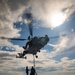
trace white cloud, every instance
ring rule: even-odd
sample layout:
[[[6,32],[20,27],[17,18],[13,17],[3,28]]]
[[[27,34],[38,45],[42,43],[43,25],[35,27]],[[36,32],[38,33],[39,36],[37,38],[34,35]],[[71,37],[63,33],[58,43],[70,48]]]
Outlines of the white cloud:
[[[13,37],[19,37],[20,36],[19,31],[20,33],[20,29],[16,29],[13,25],[13,23],[19,20],[19,19],[22,20],[21,15],[26,11],[24,10],[30,6],[32,7],[31,13],[32,11],[33,16],[45,22],[49,22],[47,21],[49,20],[51,15],[52,15],[53,12],[60,11],[62,10],[64,12],[68,12],[66,13],[70,16],[74,11],[74,6],[75,8],[74,4],[75,5],[73,1],[69,0],[68,1],[66,0],[65,1],[61,0],[55,0],[57,1],[51,0],[52,1],[48,0],[31,0],[29,1],[25,0],[26,3],[24,5],[24,2],[19,0],[17,3],[17,1],[15,2],[11,0],[12,1],[8,0],[4,1],[5,0],[1,0],[0,6],[1,6],[0,10],[1,8],[0,15],[0,36]],[[47,25],[44,26],[46,27],[51,27],[51,24]],[[56,6],[57,7],[54,6],[55,4]],[[16,9],[15,7],[16,5]],[[38,11],[37,9],[38,7]]]
[[[13,1],[3,0],[2,0],[0,2],[0,11],[1,9],[0,14],[0,37],[6,37],[11,38],[16,37],[16,38],[20,36],[20,33],[18,33],[22,30],[19,28],[20,29],[15,28],[14,23],[18,21],[20,16],[23,12],[25,10],[25,6],[21,4],[18,4],[18,2],[16,7],[17,7],[17,10],[14,6],[17,4],[14,4]],[[0,43],[1,41],[0,45],[1,47],[6,46],[10,47],[14,47],[17,51],[22,50],[24,50],[17,45],[13,45],[10,41],[6,40],[4,40],[0,39]],[[13,7],[14,9],[15,10],[12,9]]]
[[[67,20],[70,16],[75,10],[74,8],[75,6],[74,0],[64,0],[66,1],[62,0],[55,0],[57,1],[53,0],[31,0],[30,3],[30,4],[32,8],[32,12],[33,16],[40,20],[41,20],[45,23],[47,24],[45,25],[41,25],[45,27],[50,27],[51,29],[52,25],[50,22],[51,20],[51,16],[53,15],[53,13],[61,12],[67,16]],[[37,9],[38,7],[38,11]],[[56,6],[55,7],[55,5],[56,5]],[[39,12],[39,13],[38,14],[38,12]]]
[[[47,59],[49,58],[45,55],[49,54],[44,50],[42,52],[38,53],[38,57],[40,58],[35,59],[36,61],[35,62],[36,64],[35,65],[37,70],[39,71],[39,67],[38,69],[39,66],[41,71],[42,71],[46,69],[46,71],[63,71],[61,72],[66,71],[74,71],[75,69],[75,59],[70,59],[67,57],[63,57],[60,62],[52,59]],[[15,53],[17,52],[11,52],[13,53],[9,52],[0,51],[0,65],[1,69],[0,67],[0,72],[4,72],[8,71],[11,72],[15,72],[13,71],[18,72],[19,70],[23,71],[20,69],[24,68],[24,70],[26,66],[29,66],[30,69],[32,65],[33,67],[33,56],[29,54],[30,55],[26,55],[27,57],[27,59],[21,59],[17,58],[17,60],[15,56],[17,55]],[[8,64],[10,64],[9,68],[8,65]]]
[[[20,21],[22,20],[21,15],[24,13],[25,9],[29,7],[30,5],[32,8],[32,10],[31,11],[34,17],[38,18],[38,19],[43,21],[48,25],[44,25],[42,26],[48,27],[52,27],[50,23],[49,24],[50,18],[53,12],[57,12],[58,10],[58,12],[63,11],[67,16],[68,19],[70,16],[75,10],[74,8],[75,6],[74,0],[55,0],[57,1],[53,0],[30,0],[30,1],[27,5],[26,7],[26,2],[24,6],[23,2],[24,3],[23,1],[20,5],[20,2],[22,1],[18,0],[15,4],[13,0],[7,0],[10,2],[10,6],[7,1],[2,0],[0,3],[0,11],[1,9],[0,14],[0,36],[13,37],[19,37],[20,35],[20,29],[16,29],[13,24],[15,22],[19,20]],[[70,70],[72,70],[70,71],[75,70],[75,59],[70,60],[68,57],[66,57],[62,58],[60,62],[59,61],[51,60],[53,59],[49,59],[47,58],[52,58],[56,56],[65,51],[65,49],[68,49],[75,46],[75,38],[74,38],[75,36],[71,37],[73,38],[61,38],[57,44],[58,45],[52,45],[54,48],[54,50],[50,52],[48,52],[45,50],[44,50],[39,53],[38,54],[39,58],[37,59],[36,60],[36,67],[41,66],[39,67],[47,68],[51,70],[52,70],[53,67],[54,70],[58,70],[62,69],[63,71],[68,70],[66,71]],[[0,50],[0,54],[4,54],[0,56],[4,56],[2,57],[0,57],[0,63],[1,63],[0,65],[1,69],[0,67],[0,72],[5,72],[3,71],[7,72],[11,68],[12,71],[14,68],[17,69],[21,67],[23,67],[27,65],[31,66],[34,65],[30,62],[32,62],[32,57],[33,59],[32,55],[27,55],[27,60],[20,59],[16,59],[15,57],[16,53],[22,51],[23,49],[17,45],[13,45],[10,41],[5,40],[1,40],[0,38],[0,46],[3,47],[3,46],[7,46],[12,48],[13,46],[16,50],[17,51],[10,53],[12,52],[8,52],[4,51],[6,52]],[[8,65],[8,64],[10,64],[9,68]],[[16,5],[16,9],[15,7]],[[17,72],[16,74],[18,74]]]
[[[8,36],[9,37],[11,33],[11,37],[19,37],[20,36],[19,31],[21,30],[14,28],[13,23],[17,21],[21,18],[21,15],[26,11],[24,10],[30,6],[32,7],[31,13],[32,11],[33,16],[45,22],[47,25],[43,25],[46,27],[52,27],[50,23],[47,22],[49,22],[51,17],[49,16],[51,16],[53,12],[57,12],[58,10],[58,12],[63,11],[65,14],[66,12],[68,17],[73,13],[75,9],[74,10],[75,4],[73,1],[75,0],[70,1],[72,0],[67,0],[69,1],[65,0],[66,1],[60,0],[55,0],[57,1],[51,0],[34,0],[26,1],[28,0],[22,1],[24,0],[20,1],[20,0],[17,2],[18,1],[15,2],[11,0],[10,2],[10,0],[6,0],[5,2],[5,0],[1,0],[0,6],[1,6],[0,10],[1,8],[0,15],[0,34],[1,32],[0,36]],[[37,9],[38,7],[38,11]],[[55,5],[57,6],[54,6]]]
[[[64,37],[62,38],[60,38],[59,42],[55,45],[47,44],[54,47],[53,50],[54,51],[49,52],[48,57],[51,58],[52,58],[58,55],[66,50],[66,47],[68,43],[68,38]]]
[[[71,70],[75,70],[75,65],[74,67],[75,63],[75,59],[71,60],[67,57],[65,57],[61,59],[62,70],[63,68],[64,72],[66,70],[67,71]]]
[[[55,44],[48,44],[48,45],[53,47],[53,50],[49,52],[48,52],[47,56],[49,57],[47,58],[51,58],[61,55],[59,56],[63,55],[67,55],[66,54],[68,55],[66,56],[71,55],[75,53],[74,48],[75,48],[75,44],[74,41],[75,43],[75,38],[74,33],[70,33],[66,35],[68,37],[61,37],[57,43]]]

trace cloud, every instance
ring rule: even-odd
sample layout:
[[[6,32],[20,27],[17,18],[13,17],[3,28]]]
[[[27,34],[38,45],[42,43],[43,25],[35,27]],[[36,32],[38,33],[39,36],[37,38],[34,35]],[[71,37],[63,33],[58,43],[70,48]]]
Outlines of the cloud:
[[[17,0],[14,2],[13,0],[10,0],[6,1],[2,1],[7,4],[4,4],[7,6],[8,10],[7,9],[8,13],[9,15],[10,13],[9,17],[7,14],[7,18],[11,19],[12,16],[12,20],[16,21],[17,20],[19,19],[17,18],[21,19],[23,14],[27,12],[26,8],[27,9],[29,9],[32,14],[34,19],[36,18],[37,19],[43,21],[41,22],[45,22],[41,25],[39,26],[42,26],[52,28],[51,19],[52,15],[54,15],[54,13],[58,13],[61,12],[65,15],[67,15],[67,20],[69,18],[72,13],[73,15],[74,10],[75,12],[74,6],[75,8],[75,3],[73,1],[69,0],[68,1],[66,0],[65,1],[61,0],[55,0],[57,1],[51,0],[18,0],[18,3]],[[28,8],[31,7],[31,10]],[[37,9],[38,7],[38,11]],[[55,5],[57,6],[54,6]]]
[[[46,51],[45,50],[40,53],[38,53],[39,58],[35,59],[36,61],[35,60],[36,65],[35,63],[36,69],[39,73],[40,69],[42,73],[43,70],[44,72],[55,71],[63,71],[61,72],[66,71],[74,71],[75,69],[75,65],[74,67],[75,63],[75,59],[69,59],[68,57],[64,57],[60,60],[62,61],[57,61],[52,59],[48,59],[45,55]],[[33,67],[33,58],[32,60],[33,56],[31,55],[27,55],[27,59],[19,59],[17,58],[16,60],[15,55],[16,54],[9,52],[0,51],[0,65],[1,69],[0,67],[0,73],[3,73],[8,71],[8,73],[12,72],[13,73],[17,73],[15,72],[20,73],[18,72],[22,73],[20,72],[24,73],[25,71],[25,67],[28,66],[29,66],[30,69],[32,65]],[[8,64],[10,64],[9,66],[8,68]],[[41,67],[38,67],[39,66]]]
[[[43,66],[44,64],[43,68],[48,70],[47,71],[49,70],[50,71],[74,71],[75,69],[75,65],[74,67],[75,63],[75,59],[71,60],[67,57],[63,57],[59,63],[59,61],[51,60],[53,59],[47,60],[47,58],[44,62],[43,60]],[[44,67],[45,67],[46,68],[44,68]]]
[[[52,51],[48,52],[47,57],[50,58],[51,58],[59,56],[61,57],[62,56],[69,56],[74,54],[75,53],[74,48],[75,50],[75,43],[74,45],[75,39],[74,33],[69,33],[65,36],[67,37],[60,37],[59,42],[58,40],[56,44],[48,44],[48,46],[52,46],[53,47]]]
[[[66,47],[68,42],[68,38],[64,37],[65,38],[60,38],[59,42],[55,45],[47,44],[54,47],[52,51],[49,53],[48,57],[51,58],[52,58],[60,54],[66,50]]]
[[[5,0],[1,1],[0,5],[1,5],[1,8],[0,9],[1,11],[0,11],[0,32],[1,33],[0,36],[6,36],[6,37],[19,37],[21,35],[19,33],[20,32],[20,29],[17,29],[14,27],[14,24],[18,20],[18,17],[22,11],[23,9],[20,10],[15,10],[15,12],[14,11],[11,11],[11,9],[10,9],[9,5],[7,4],[7,1],[4,1]],[[18,13],[18,12],[20,12]],[[12,33],[12,34],[11,34]],[[11,36],[10,36],[11,35]]]
[[[13,24],[13,23],[17,21],[23,16],[20,15],[22,15],[26,12],[25,10],[29,8],[27,7],[31,7],[32,9],[31,8],[31,13],[32,13],[34,17],[44,22],[45,24],[41,26],[48,27],[52,27],[52,26],[49,21],[50,21],[51,16],[53,13],[63,11],[63,13],[67,13],[68,18],[75,10],[74,8],[75,6],[74,2],[70,0],[66,1],[68,0],[62,1],[64,0],[55,0],[57,1],[51,0],[16,0],[15,2],[12,0],[8,0],[4,1],[6,0],[1,0],[0,5],[1,8],[0,9],[1,10],[0,13],[0,34],[1,32],[0,36],[17,37],[18,37],[21,35],[19,34],[20,30],[15,28]],[[11,32],[13,34],[10,36]],[[55,4],[56,6],[56,7],[54,6]],[[37,9],[38,7],[38,11]]]
[[[15,53],[16,54],[17,52],[22,52],[23,51],[23,48],[18,45],[14,45],[14,44],[12,44],[10,41],[7,40],[0,40],[1,43],[0,43],[0,47],[2,52],[2,47],[6,46],[6,50],[7,50],[7,52],[10,52],[13,51],[13,53]],[[7,47],[8,47],[8,50]],[[8,51],[9,50],[9,51]],[[14,51],[13,51],[14,50]]]
[[[66,1],[68,0],[65,1],[61,0],[61,1],[59,0],[53,1],[55,0],[45,0],[47,1],[43,0],[18,0],[18,1],[16,0],[15,2],[12,0],[8,0],[4,1],[6,0],[1,0],[0,5],[0,11],[1,9],[0,14],[0,36],[13,37],[18,37],[22,34],[18,33],[22,30],[15,28],[13,23],[17,22],[18,21],[22,18],[22,15],[26,12],[26,8],[27,10],[30,6],[32,8],[31,11],[31,12],[33,16],[34,17],[46,23],[46,24],[41,26],[47,27],[51,27],[53,25],[49,24],[48,23],[50,20],[50,18],[53,12],[62,11],[68,15],[70,16],[74,11],[74,6],[75,8],[74,4],[75,6],[74,2],[73,2],[70,0]],[[56,6],[56,7],[54,6],[55,4]],[[47,23],[49,25],[46,25]],[[37,9],[38,7],[38,11]],[[62,2],[62,5],[61,3]]]
[[[14,25],[14,23],[18,21],[22,21],[22,16],[25,12],[26,14],[26,8],[27,10],[30,6],[32,8],[31,11],[32,14],[34,19],[37,19],[42,21],[46,24],[41,25],[40,23],[40,26],[51,28],[52,26],[50,22],[51,18],[51,15],[56,12],[62,12],[67,15],[67,19],[70,18],[71,14],[73,14],[75,10],[75,5],[74,0],[55,0],[57,1],[53,0],[14,0],[16,1],[12,0],[0,0],[0,11],[1,9],[0,14],[0,36],[10,37],[14,38],[12,37],[19,37],[22,35],[19,33],[21,30],[16,28]],[[39,53],[38,52],[39,59],[36,59],[36,67],[40,66],[41,70],[43,70],[47,69],[49,71],[61,71],[59,70],[66,71],[71,71],[75,70],[75,59],[70,60],[68,57],[63,57],[60,62],[52,59],[54,57],[59,55],[61,56],[63,52],[63,56],[66,50],[67,55],[68,53],[68,49],[69,49],[75,46],[75,38],[74,38],[75,36],[73,36],[74,34],[71,36],[73,37],[65,38],[60,38],[59,43],[58,41],[57,45],[51,45],[54,47],[53,51],[49,52],[46,51],[48,50],[44,50]],[[31,67],[33,65],[32,58],[33,58],[32,55],[27,55],[28,60],[20,59],[16,59],[15,57],[18,51],[19,52],[23,50],[23,49],[17,45],[12,44],[10,41],[6,40],[1,40],[0,38],[0,47],[7,46],[11,48],[12,49],[14,47],[16,51],[12,52],[4,51],[0,50],[0,73],[4,74],[3,73],[5,72],[6,73],[8,72],[9,74],[14,73],[14,70],[16,74],[19,74],[18,70],[19,68],[22,72],[23,67],[29,65]],[[75,51],[73,50],[69,52],[74,53],[75,53]],[[8,68],[8,64],[10,64],[9,66]],[[38,70],[40,69],[38,68],[37,68]]]
[[[0,0],[0,11],[1,9],[0,14],[0,37],[4,36],[5,37],[11,38],[15,37],[17,37],[15,38],[20,37],[21,34],[19,32],[21,31],[20,27],[18,30],[14,25],[14,23],[18,21],[19,20],[19,16],[22,14],[25,9],[25,7],[23,4],[22,6],[23,2],[23,0],[21,5],[20,4],[21,1],[20,0],[17,2],[12,1],[14,0]],[[24,50],[22,48],[17,45],[13,45],[10,41],[6,40],[4,40],[0,39],[0,43],[1,41],[0,46],[0,47],[7,46],[11,48],[11,49],[13,48],[17,49],[15,50],[17,51],[21,50],[19,51]],[[25,1],[26,1],[27,0],[25,0]],[[16,8],[15,9],[15,7],[16,7]]]
[[[50,51],[50,52],[46,50],[42,51],[42,54],[40,54],[44,56],[44,59],[41,59],[42,60],[41,66],[44,68],[44,67],[46,68],[46,67],[51,70],[50,71],[58,71],[58,70],[61,70],[61,71],[74,71],[75,70],[75,67],[74,64],[75,64],[75,59],[69,59],[69,57],[65,57],[70,55],[70,56],[72,55],[75,54],[75,51],[74,50],[75,50],[75,45],[74,42],[75,42],[75,36],[74,36],[74,33],[71,34],[67,37],[60,38],[59,42],[58,41],[56,45],[52,45],[52,44],[47,44],[55,48],[53,48],[53,51]],[[59,56],[61,60],[60,62],[58,61],[53,60],[53,57],[56,57]],[[63,57],[61,57],[63,55]],[[40,56],[41,57],[41,56]],[[40,62],[39,62],[40,63]],[[40,66],[40,65],[39,65]],[[43,65],[44,65],[44,66]],[[48,67],[49,67],[49,68]]]
[[[75,61],[75,59],[71,60],[67,57],[65,57],[61,59],[61,63],[63,70],[69,71],[70,70],[75,70],[75,65],[74,67]]]
[[[32,0],[30,1],[30,4],[32,8],[31,12],[32,12],[33,16],[40,20],[43,21],[45,24],[43,24],[42,26],[51,28],[52,26],[50,22],[51,21],[51,16],[54,15],[54,13],[57,13],[58,12],[59,13],[59,12],[62,12],[63,14],[67,15],[67,20],[70,16],[75,10],[74,7],[75,7],[75,3],[73,1],[69,0],[67,1],[67,0],[64,1],[63,0],[57,0],[55,1],[55,0]],[[54,5],[56,5],[55,7]],[[38,7],[38,10],[37,10]],[[62,4],[61,4],[62,3]],[[38,12],[39,12],[39,13]],[[46,25],[45,25],[46,24]]]

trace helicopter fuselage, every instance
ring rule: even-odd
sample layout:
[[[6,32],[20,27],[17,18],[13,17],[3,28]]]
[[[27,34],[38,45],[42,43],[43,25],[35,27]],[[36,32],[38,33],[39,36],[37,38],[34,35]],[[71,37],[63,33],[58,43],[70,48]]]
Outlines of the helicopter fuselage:
[[[32,45],[31,46],[26,48],[27,49],[24,49],[23,53],[18,53],[18,54],[20,58],[25,56],[26,54],[30,54],[34,55],[38,54],[36,53],[41,51],[39,50],[44,47],[48,42],[49,41],[49,37],[48,36],[46,37],[34,38],[32,42]]]

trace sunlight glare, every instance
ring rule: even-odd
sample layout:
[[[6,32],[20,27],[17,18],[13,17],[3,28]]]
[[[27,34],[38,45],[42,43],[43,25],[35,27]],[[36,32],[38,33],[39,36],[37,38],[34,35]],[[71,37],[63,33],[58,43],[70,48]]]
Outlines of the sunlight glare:
[[[63,23],[66,19],[66,15],[62,13],[56,13],[52,15],[51,20],[52,27],[54,28],[61,25],[62,23],[63,25]]]

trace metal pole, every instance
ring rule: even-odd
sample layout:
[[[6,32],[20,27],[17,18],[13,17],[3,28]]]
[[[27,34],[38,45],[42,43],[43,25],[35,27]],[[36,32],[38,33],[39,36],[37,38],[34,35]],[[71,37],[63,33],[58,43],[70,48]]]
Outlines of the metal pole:
[[[35,58],[33,54],[33,63],[35,69]]]
[[[34,70],[35,68],[35,56],[33,54],[33,58]],[[37,75],[36,70],[35,71],[36,75]]]

